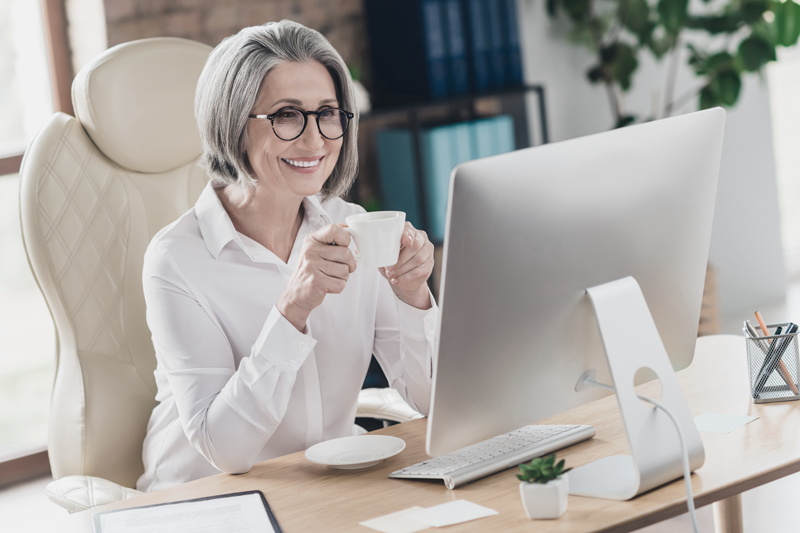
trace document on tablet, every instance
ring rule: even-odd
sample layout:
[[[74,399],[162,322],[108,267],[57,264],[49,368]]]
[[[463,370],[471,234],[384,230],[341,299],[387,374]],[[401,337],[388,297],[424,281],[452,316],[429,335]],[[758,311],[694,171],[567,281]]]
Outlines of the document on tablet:
[[[99,513],[92,515],[94,533],[283,533],[261,491],[252,491],[192,500]]]

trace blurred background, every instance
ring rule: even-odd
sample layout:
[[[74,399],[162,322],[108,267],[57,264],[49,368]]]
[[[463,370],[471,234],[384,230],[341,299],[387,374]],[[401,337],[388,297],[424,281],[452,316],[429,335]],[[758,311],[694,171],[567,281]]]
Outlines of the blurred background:
[[[4,461],[45,453],[49,396],[55,364],[55,335],[50,315],[28,267],[20,235],[18,200],[19,168],[25,147],[54,111],[73,113],[68,92],[74,74],[106,48],[132,40],[164,36],[184,37],[214,46],[244,27],[288,18],[320,31],[340,53],[360,87],[360,172],[349,199],[372,209],[401,209],[441,245],[448,174],[454,163],[720,105],[729,109],[700,333],[739,333],[741,322],[759,308],[773,323],[800,309],[797,284],[800,269],[800,55],[795,44],[800,33],[800,7],[792,1],[580,0],[137,0],[0,0],[0,471]],[[380,374],[370,375],[367,385],[380,385]],[[438,289],[438,271],[431,288]]]

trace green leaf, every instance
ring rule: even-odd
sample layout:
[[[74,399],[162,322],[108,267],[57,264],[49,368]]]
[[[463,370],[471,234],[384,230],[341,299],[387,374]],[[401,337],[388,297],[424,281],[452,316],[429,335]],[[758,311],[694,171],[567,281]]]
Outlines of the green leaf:
[[[652,37],[648,40],[647,45],[655,57],[659,59],[673,47],[676,41],[673,37],[666,35],[660,38],[656,38]]]
[[[610,65],[612,78],[618,83],[623,91],[629,90],[632,83],[632,76],[638,66],[635,50],[629,45],[620,42],[616,46],[616,53],[614,58]]]
[[[719,106],[721,103],[719,99],[711,89],[710,86],[706,86],[700,91],[699,98],[699,106],[701,110]]]
[[[622,128],[634,123],[636,119],[636,115],[625,115],[620,117],[616,123],[614,127],[615,129]]]
[[[595,66],[590,68],[586,75],[588,79],[591,83],[596,83],[600,82],[605,81],[604,69],[600,66]]]
[[[786,2],[778,3],[774,11],[775,17],[772,24],[775,29],[776,43],[787,47],[795,44],[800,36],[800,5],[791,0],[787,0]]]
[[[588,19],[590,16],[590,0],[562,0],[562,6],[572,20],[577,22]]]
[[[768,62],[776,60],[776,55],[774,46],[760,37],[752,35],[741,42],[738,49],[737,57],[744,69],[748,71],[757,71]]]
[[[742,21],[749,24],[762,20],[764,12],[770,8],[768,0],[743,0],[738,10],[738,14]]]
[[[702,75],[703,74],[720,72],[726,70],[731,69],[733,64],[734,59],[732,55],[727,52],[720,52],[705,59],[702,65],[703,69],[702,71],[698,69],[697,73]]]
[[[619,0],[618,18],[623,26],[639,37],[640,41],[644,41],[647,34],[651,32],[655,26],[650,19],[650,8],[646,0]]]
[[[710,85],[711,89],[716,95],[722,104],[729,107],[735,105],[739,95],[741,87],[741,79],[739,74],[732,70],[728,70],[717,75],[712,81]]]
[[[732,15],[722,15],[720,16],[710,16],[706,17],[700,16],[695,17],[687,16],[685,24],[687,28],[703,30],[710,34],[731,33],[740,27],[741,23],[739,19]]]
[[[669,35],[677,36],[683,28],[687,13],[688,0],[659,0],[657,7],[657,11],[659,15],[659,21]]]

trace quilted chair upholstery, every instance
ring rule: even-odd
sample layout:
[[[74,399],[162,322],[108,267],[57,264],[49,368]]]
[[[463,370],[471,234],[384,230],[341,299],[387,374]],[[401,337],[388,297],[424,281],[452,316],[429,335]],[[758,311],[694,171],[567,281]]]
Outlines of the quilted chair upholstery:
[[[192,207],[208,180],[196,163],[202,149],[192,109],[196,84],[211,48],[200,43],[174,38],[157,38],[126,43],[108,50],[80,71],[71,88],[76,117],[57,112],[36,136],[22,162],[20,201],[23,238],[31,267],[52,314],[57,334],[57,367],[50,413],[48,444],[52,472],[56,481],[67,476],[97,476],[122,486],[117,489],[102,480],[77,479],[54,482],[48,491],[52,500],[72,510],[128,497],[143,469],[142,446],[156,391],[153,371],[157,363],[146,322],[141,277],[144,250],[155,233]],[[103,494],[91,495],[92,488],[102,487]]]

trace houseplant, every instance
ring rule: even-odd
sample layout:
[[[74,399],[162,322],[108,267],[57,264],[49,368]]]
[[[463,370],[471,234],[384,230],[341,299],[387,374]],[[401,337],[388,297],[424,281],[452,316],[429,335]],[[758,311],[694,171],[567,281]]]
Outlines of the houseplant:
[[[800,5],[793,0],[731,0],[692,2],[685,0],[547,0],[547,9],[552,18],[563,12],[572,24],[571,40],[588,48],[597,58],[586,74],[589,82],[605,85],[616,127],[622,127],[635,122],[668,117],[675,110],[695,98],[700,109],[721,106],[732,107],[738,101],[743,75],[762,71],[768,62],[776,59],[776,46],[794,46],[800,36]],[[655,116],[636,114],[626,108],[624,94],[631,89],[640,58],[643,53],[650,53],[666,67],[665,84]],[[678,66],[682,56],[687,58],[688,65],[698,79],[696,85],[682,94],[675,94]]]
[[[524,463],[519,466],[521,472],[516,476],[521,480],[520,487],[521,498],[527,515],[530,519],[555,519],[563,515],[566,510],[569,490],[567,472],[572,468],[564,468],[565,461],[563,459],[557,463],[555,453],[545,457],[535,458],[529,463]]]

